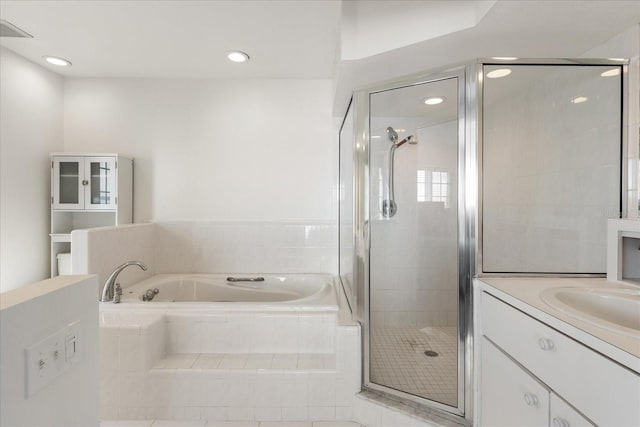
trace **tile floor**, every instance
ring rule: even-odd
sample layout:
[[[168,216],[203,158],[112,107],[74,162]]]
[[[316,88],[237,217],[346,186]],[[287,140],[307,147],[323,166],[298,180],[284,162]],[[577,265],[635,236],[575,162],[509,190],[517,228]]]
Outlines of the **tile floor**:
[[[118,421],[102,421],[99,427],[363,427],[359,424],[354,422],[344,422],[336,421],[326,422],[322,421],[306,422],[260,422],[244,421],[222,422],[190,421],[169,421],[159,420],[131,421],[122,420]]]
[[[457,327],[431,327],[420,329],[409,327],[385,328],[372,329],[371,342],[371,378],[372,382],[383,385],[453,406],[457,406]],[[438,357],[429,357],[424,354],[428,349],[438,353]]]

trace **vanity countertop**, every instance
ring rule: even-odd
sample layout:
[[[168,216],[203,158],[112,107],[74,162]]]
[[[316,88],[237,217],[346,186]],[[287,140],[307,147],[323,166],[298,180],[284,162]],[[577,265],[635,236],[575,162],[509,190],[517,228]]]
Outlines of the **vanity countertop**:
[[[504,277],[496,278],[482,277],[475,279],[478,290],[487,292],[565,334],[633,370],[640,373],[640,338],[624,335],[564,313],[552,307],[542,300],[540,295],[544,291],[551,288],[566,288],[570,287],[608,289],[637,289],[639,287],[624,283],[608,281],[604,278],[582,278],[518,277],[508,278]]]

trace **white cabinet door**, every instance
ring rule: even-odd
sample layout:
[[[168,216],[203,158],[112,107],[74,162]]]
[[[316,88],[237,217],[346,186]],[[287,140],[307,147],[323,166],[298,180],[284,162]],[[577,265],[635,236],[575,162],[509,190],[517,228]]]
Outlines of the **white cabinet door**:
[[[52,187],[53,207],[54,210],[84,210],[84,188],[83,184],[85,169],[83,157],[63,157],[53,157]]]
[[[598,425],[623,426],[640,426],[640,376],[626,368],[488,294],[483,292],[481,299],[482,307],[482,333],[556,393],[587,416],[591,420]],[[615,383],[615,393],[611,387]]]
[[[86,157],[84,167],[85,184],[84,188],[85,196],[85,202],[84,209],[89,210],[115,210],[117,207],[117,162],[115,157]]]
[[[501,426],[512,427],[537,426],[541,427],[549,425],[549,392],[539,383],[483,336],[481,354],[481,389],[480,393],[481,411],[481,426],[494,427]]]
[[[553,393],[551,393],[550,400],[550,427],[593,427],[595,426],[578,412]]]

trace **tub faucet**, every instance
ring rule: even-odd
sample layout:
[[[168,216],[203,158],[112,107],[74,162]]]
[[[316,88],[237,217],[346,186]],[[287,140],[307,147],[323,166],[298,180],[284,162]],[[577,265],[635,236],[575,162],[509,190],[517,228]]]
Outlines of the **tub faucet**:
[[[132,265],[136,265],[140,267],[143,271],[147,271],[147,266],[143,263],[139,261],[129,261],[115,268],[109,276],[105,282],[102,293],[101,302],[107,302],[112,301],[115,303],[119,302],[119,294],[115,293],[114,291],[116,284],[116,280],[120,272],[127,267]]]

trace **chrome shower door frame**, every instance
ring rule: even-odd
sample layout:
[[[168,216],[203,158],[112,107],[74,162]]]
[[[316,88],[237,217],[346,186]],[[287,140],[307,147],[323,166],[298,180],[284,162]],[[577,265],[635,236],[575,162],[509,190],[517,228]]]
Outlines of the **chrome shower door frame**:
[[[472,187],[470,182],[466,190],[475,192],[477,222],[475,222],[474,241],[475,255],[471,262],[474,267],[471,271],[478,277],[591,277],[596,278],[605,277],[607,273],[553,273],[485,272],[483,258],[483,230],[480,225],[483,221],[483,107],[484,84],[483,73],[484,66],[504,65],[565,66],[614,66],[621,67],[622,73],[621,79],[620,158],[621,163],[620,178],[620,218],[628,217],[630,212],[629,191],[629,174],[628,151],[629,137],[628,133],[630,117],[629,102],[629,60],[581,58],[564,59],[552,58],[523,58],[509,59],[487,58],[477,58],[475,63],[468,65],[469,88],[474,94],[468,98],[468,102],[473,105],[467,120],[477,121],[473,126],[475,134],[470,135],[474,146],[476,159],[473,165],[475,169],[474,173],[477,178]]]
[[[477,133],[475,115],[477,111],[476,93],[473,85],[475,76],[469,76],[469,70],[474,70],[474,66],[459,66],[437,72],[418,75],[373,86],[354,92],[352,105],[354,117],[355,150],[354,181],[354,217],[355,251],[353,271],[358,304],[355,313],[363,328],[363,388],[382,392],[409,402],[421,404],[433,409],[442,415],[470,422],[473,408],[472,361],[472,303],[471,280],[475,257],[475,214],[476,210],[475,189],[477,178],[475,139]],[[457,78],[458,126],[458,157],[457,170],[458,184],[457,215],[458,315],[458,369],[457,384],[458,398],[456,407],[420,397],[372,382],[370,376],[370,212],[369,188],[370,156],[370,137],[369,133],[370,95],[379,92],[445,80]]]

